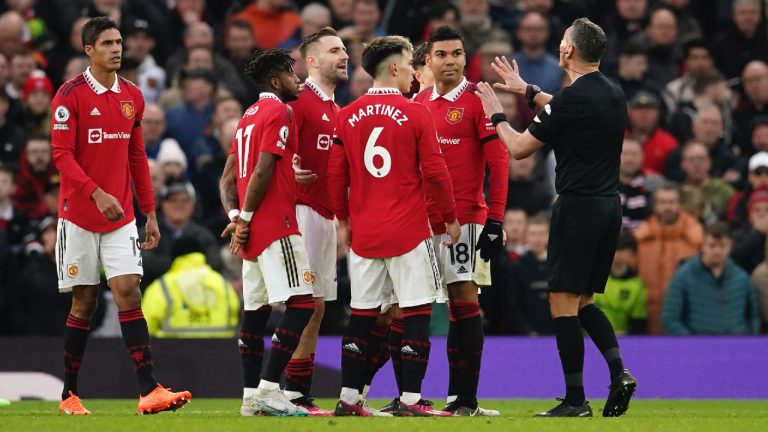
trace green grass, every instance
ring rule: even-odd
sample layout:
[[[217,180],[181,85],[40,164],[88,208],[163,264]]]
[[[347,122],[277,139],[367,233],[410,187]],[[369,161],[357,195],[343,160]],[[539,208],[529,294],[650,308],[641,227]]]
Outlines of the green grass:
[[[238,413],[240,401],[233,399],[195,399],[185,408],[175,413],[163,413],[151,416],[141,416],[136,413],[136,400],[86,400],[86,406],[95,414],[87,417],[59,416],[55,402],[24,401],[0,408],[0,431],[74,431],[78,432],[127,431],[143,432],[158,431],[166,432],[265,431],[276,432],[313,431],[416,432],[433,430],[442,432],[521,431],[583,432],[596,431],[624,432],[653,431],[697,432],[716,431],[735,432],[768,430],[768,401],[691,401],[643,400],[633,401],[629,412],[625,417],[606,419],[597,417],[590,419],[532,419],[533,413],[553,407],[555,401],[519,400],[484,400],[482,406],[502,411],[501,418],[446,418],[440,419],[406,418],[292,418],[240,417]],[[321,407],[332,408],[334,400],[319,400]],[[602,401],[593,401],[593,408],[598,416],[602,407]]]

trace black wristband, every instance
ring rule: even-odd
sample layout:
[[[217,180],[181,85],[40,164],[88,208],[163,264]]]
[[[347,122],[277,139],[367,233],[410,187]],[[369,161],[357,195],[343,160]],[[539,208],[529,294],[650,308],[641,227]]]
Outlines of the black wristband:
[[[494,127],[498,126],[498,124],[503,122],[507,122],[507,116],[503,113],[494,113],[491,117],[491,121]]]

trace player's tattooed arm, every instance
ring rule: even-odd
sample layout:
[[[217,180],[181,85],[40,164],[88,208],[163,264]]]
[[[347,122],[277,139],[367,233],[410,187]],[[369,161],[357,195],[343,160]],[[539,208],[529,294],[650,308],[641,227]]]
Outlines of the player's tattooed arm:
[[[235,154],[230,154],[227,159],[225,165],[219,184],[220,199],[225,212],[229,213],[231,210],[239,208],[239,199],[237,191],[237,186],[235,174]]]

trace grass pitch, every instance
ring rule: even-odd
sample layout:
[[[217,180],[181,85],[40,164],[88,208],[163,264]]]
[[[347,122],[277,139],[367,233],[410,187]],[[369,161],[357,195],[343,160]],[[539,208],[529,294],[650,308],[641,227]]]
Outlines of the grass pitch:
[[[534,413],[551,408],[557,402],[537,400],[483,400],[481,406],[500,410],[503,416],[496,418],[308,418],[239,417],[240,399],[193,399],[183,410],[148,416],[137,415],[137,400],[85,400],[85,404],[95,415],[85,417],[75,416],[59,416],[56,402],[24,401],[0,408],[0,431],[52,431],[103,432],[108,431],[163,432],[182,431],[186,432],[249,431],[259,430],[282,432],[326,431],[343,432],[401,432],[438,431],[442,432],[529,431],[627,432],[650,431],[700,432],[715,431],[735,432],[768,430],[768,401],[743,401],[723,400],[701,401],[661,400],[633,400],[628,414],[620,418],[600,418],[603,401],[593,400],[592,404],[596,417],[591,419],[532,419]],[[336,400],[315,401],[323,407],[331,409]],[[380,406],[386,401],[376,401],[375,406]]]

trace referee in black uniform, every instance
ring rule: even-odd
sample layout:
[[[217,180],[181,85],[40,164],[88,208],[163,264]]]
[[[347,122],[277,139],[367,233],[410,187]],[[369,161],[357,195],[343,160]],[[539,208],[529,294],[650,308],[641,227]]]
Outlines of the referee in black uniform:
[[[585,18],[579,18],[566,30],[559,47],[559,62],[573,84],[553,95],[543,93],[537,86],[527,84],[520,78],[517,66],[497,57],[491,65],[504,80],[505,84],[493,84],[496,89],[525,95],[530,103],[540,109],[527,131],[518,134],[507,122],[493,88],[485,82],[478,85],[484,108],[513,157],[519,160],[530,156],[546,143],[553,147],[556,158],[556,188],[559,195],[553,210],[548,249],[550,304],[566,386],[566,396],[558,406],[536,416],[553,417],[590,417],[593,413],[585,397],[582,379],[584,348],[582,329],[586,330],[604,357],[610,369],[611,385],[603,416],[610,417],[625,414],[637,383],[624,367],[614,330],[604,314],[593,302],[593,294],[604,291],[620,232],[622,217],[618,193],[620,157],[627,120],[625,97],[619,85],[599,72],[599,64],[606,47],[606,37],[602,28]]]

